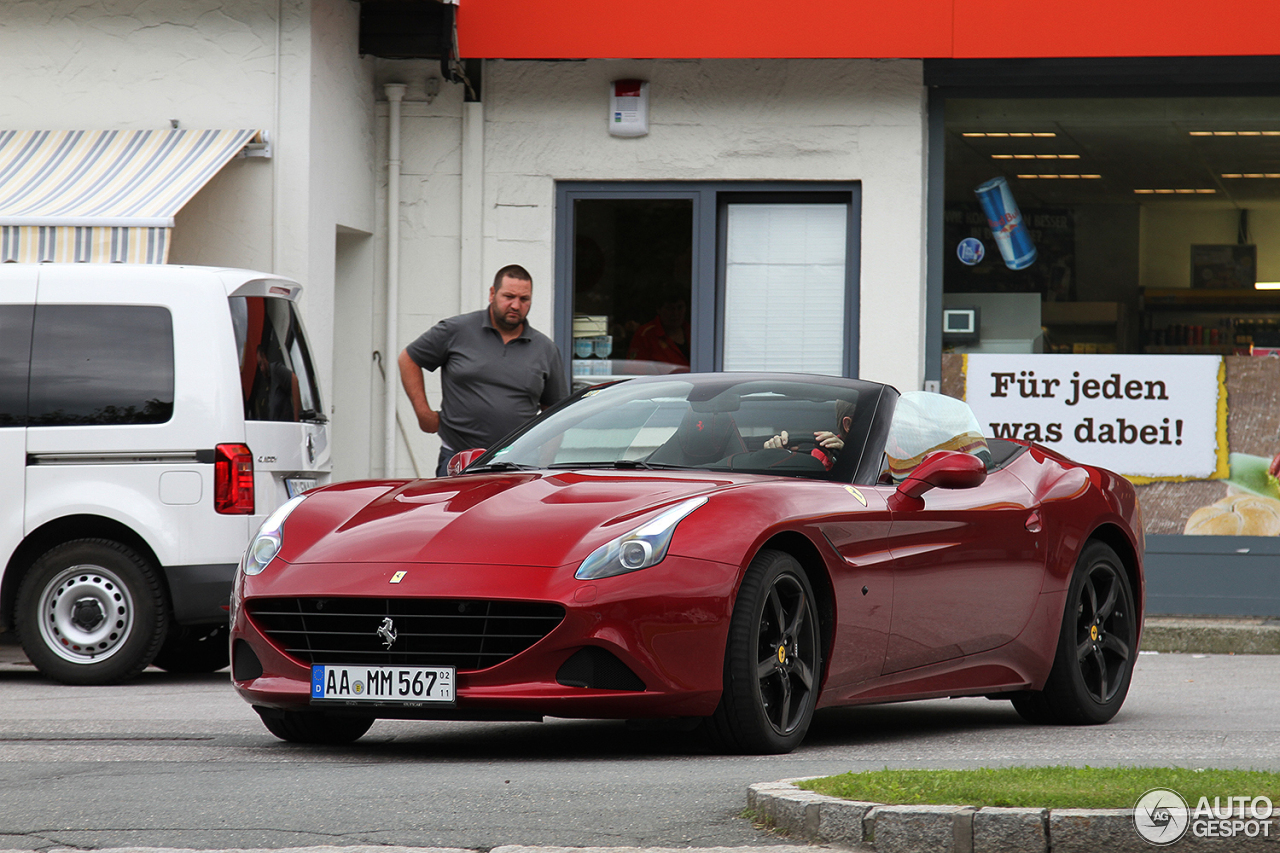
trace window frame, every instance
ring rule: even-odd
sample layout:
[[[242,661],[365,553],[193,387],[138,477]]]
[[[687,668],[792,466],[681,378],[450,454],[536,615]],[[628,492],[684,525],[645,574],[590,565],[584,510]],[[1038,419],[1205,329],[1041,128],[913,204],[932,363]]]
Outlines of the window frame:
[[[839,198],[848,205],[846,221],[845,326],[842,364],[844,378],[857,378],[860,335],[861,183],[856,181],[813,182],[809,181],[680,182],[670,181],[557,181],[554,220],[554,276],[553,337],[560,349],[566,375],[571,375],[574,260],[575,202],[582,199],[617,200],[646,200],[673,199],[690,200],[693,206],[692,263],[693,270],[690,315],[691,338],[690,363],[692,372],[723,371],[725,282],[725,242],[728,233],[724,207],[732,203],[831,203]]]

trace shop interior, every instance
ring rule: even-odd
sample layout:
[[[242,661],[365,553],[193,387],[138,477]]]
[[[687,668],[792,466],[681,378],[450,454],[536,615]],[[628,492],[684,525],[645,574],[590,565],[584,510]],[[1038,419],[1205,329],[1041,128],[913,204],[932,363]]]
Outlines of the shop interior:
[[[1045,98],[1041,99],[949,99],[946,104],[944,265],[944,351],[980,352],[1280,354],[1280,98]],[[1021,230],[1002,253],[988,224],[993,213],[1002,231]],[[989,181],[1002,177],[1009,191],[984,209],[979,196],[993,197]]]
[[[584,199],[575,202],[573,305],[573,372],[575,385],[604,381],[612,376],[689,371],[691,334],[689,319],[692,296],[691,260],[693,232],[693,203],[687,199]]]

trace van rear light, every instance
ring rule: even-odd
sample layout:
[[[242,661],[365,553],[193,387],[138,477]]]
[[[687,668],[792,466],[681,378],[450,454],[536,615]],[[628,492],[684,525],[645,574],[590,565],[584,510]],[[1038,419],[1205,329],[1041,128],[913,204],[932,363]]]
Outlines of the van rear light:
[[[254,471],[252,453],[245,444],[218,444],[215,450],[215,472],[214,495],[215,510],[222,514],[241,514],[252,515],[255,509],[254,492]]]

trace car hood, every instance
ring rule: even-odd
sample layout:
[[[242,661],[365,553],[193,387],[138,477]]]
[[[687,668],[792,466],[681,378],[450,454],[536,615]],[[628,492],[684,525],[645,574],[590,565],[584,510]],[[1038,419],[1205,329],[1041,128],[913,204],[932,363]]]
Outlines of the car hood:
[[[329,488],[306,498],[286,523],[281,559],[291,563],[429,563],[558,566],[583,558],[601,544],[628,531],[672,503],[732,486],[743,478],[719,475],[641,472],[540,472],[465,475],[371,488],[346,483],[347,488]]]

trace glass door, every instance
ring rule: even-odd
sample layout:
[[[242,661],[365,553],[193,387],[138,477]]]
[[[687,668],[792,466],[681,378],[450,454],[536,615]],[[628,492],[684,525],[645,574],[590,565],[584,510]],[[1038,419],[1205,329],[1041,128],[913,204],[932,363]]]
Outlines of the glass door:
[[[689,199],[653,198],[595,198],[574,200],[572,291],[572,377],[575,385],[592,384],[615,377],[690,371],[693,331],[689,322],[692,297],[693,202]]]

